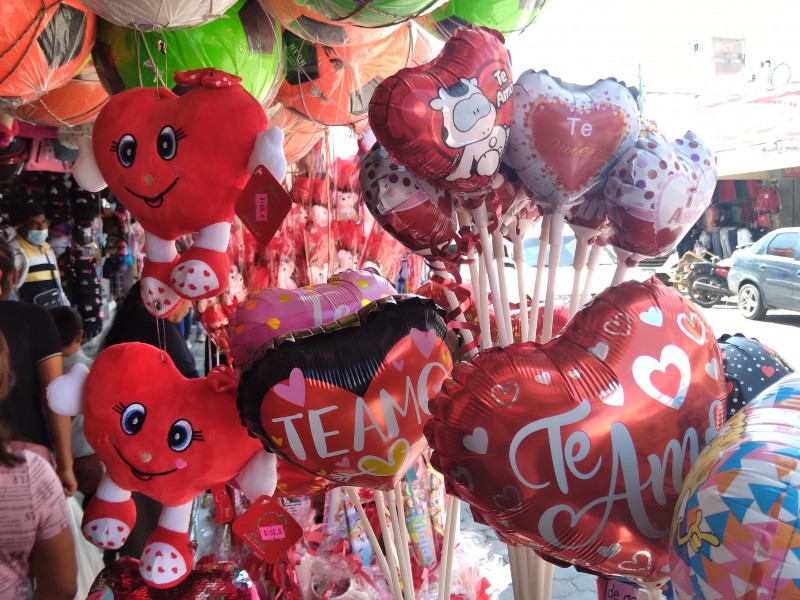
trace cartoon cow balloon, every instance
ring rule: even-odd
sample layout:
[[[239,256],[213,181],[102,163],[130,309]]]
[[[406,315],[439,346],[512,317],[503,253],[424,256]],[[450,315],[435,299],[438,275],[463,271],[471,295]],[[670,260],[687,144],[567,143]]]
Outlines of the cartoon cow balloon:
[[[235,204],[251,173],[263,164],[279,182],[285,177],[286,167],[281,129],[269,128],[263,106],[241,86],[239,77],[211,68],[174,74],[176,83],[188,92],[180,96],[162,88],[134,88],[111,97],[98,116],[91,138],[85,137],[79,142],[80,154],[73,171],[77,184],[90,191],[99,191],[107,186],[144,228],[146,259],[142,280],[142,296],[148,311],[159,317],[168,316],[183,299],[198,300],[218,295],[227,285],[229,269],[227,250]],[[178,237],[196,233],[193,245],[179,257],[174,242]]]

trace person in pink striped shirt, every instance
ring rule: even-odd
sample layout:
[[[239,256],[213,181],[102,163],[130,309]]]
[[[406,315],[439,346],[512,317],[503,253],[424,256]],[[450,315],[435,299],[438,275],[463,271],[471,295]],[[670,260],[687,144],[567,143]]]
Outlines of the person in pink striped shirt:
[[[77,566],[64,489],[52,466],[41,456],[28,450],[12,450],[8,445],[9,437],[7,424],[0,422],[0,600],[25,600],[31,586],[34,600],[71,600],[77,592]],[[0,333],[0,403],[5,399],[14,382],[9,363],[9,349],[4,336]]]

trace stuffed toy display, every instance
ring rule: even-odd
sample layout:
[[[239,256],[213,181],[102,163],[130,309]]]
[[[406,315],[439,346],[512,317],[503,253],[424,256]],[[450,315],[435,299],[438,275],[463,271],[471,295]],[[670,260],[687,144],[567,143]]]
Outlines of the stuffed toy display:
[[[241,86],[239,77],[212,68],[175,73],[175,81],[186,93],[180,96],[164,88],[135,88],[112,96],[99,114],[91,137],[80,138],[80,154],[72,173],[83,189],[97,191],[108,186],[145,230],[146,259],[142,280],[142,296],[149,311],[159,317],[167,316],[176,308],[180,297],[194,301],[218,295],[227,285],[229,269],[227,250],[236,201],[256,167],[263,164],[278,181],[282,181],[286,171],[282,130],[269,127],[262,105]],[[197,233],[195,241],[183,255],[178,256],[174,241],[182,236]]]
[[[138,343],[127,343],[110,347],[99,354],[91,369],[78,364],[68,374],[58,378],[48,387],[48,404],[55,413],[72,416],[83,413],[86,438],[108,470],[83,516],[82,531],[88,540],[103,549],[117,549],[124,544],[136,521],[136,510],[130,492],[139,492],[163,504],[158,526],[146,543],[141,559],[141,576],[154,588],[172,587],[187,577],[192,568],[193,556],[188,532],[193,498],[213,486],[233,480],[247,497],[253,500],[274,493],[277,481],[276,458],[242,427],[236,405],[237,380],[232,370],[224,366],[216,367],[206,378],[186,379],[181,375],[169,357],[156,347]]]

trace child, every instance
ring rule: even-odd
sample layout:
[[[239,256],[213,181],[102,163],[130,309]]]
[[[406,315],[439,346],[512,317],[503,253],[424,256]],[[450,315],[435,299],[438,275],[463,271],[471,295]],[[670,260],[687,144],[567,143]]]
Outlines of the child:
[[[78,480],[78,490],[85,496],[84,507],[95,491],[103,473],[102,463],[96,456],[94,451],[88,443],[83,432],[83,414],[72,419],[71,439],[74,464],[74,471]],[[70,371],[75,364],[81,363],[90,368],[93,361],[83,351],[81,347],[83,339],[83,319],[77,311],[69,307],[62,306],[54,308],[50,311],[59,333],[62,349],[63,369],[65,374]]]

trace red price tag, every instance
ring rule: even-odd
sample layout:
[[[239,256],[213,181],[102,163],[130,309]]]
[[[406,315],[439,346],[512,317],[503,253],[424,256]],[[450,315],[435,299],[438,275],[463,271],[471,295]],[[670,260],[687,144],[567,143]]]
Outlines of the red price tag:
[[[291,208],[292,202],[290,195],[272,175],[266,167],[260,165],[254,172],[241,194],[235,205],[235,212],[252,234],[260,245],[267,246],[275,235]]]
[[[302,538],[303,532],[302,528],[282,506],[280,502],[268,496],[262,496],[238,519],[234,522],[232,528],[234,533],[253,549],[254,553],[262,560],[269,563],[273,563],[283,556]]]

